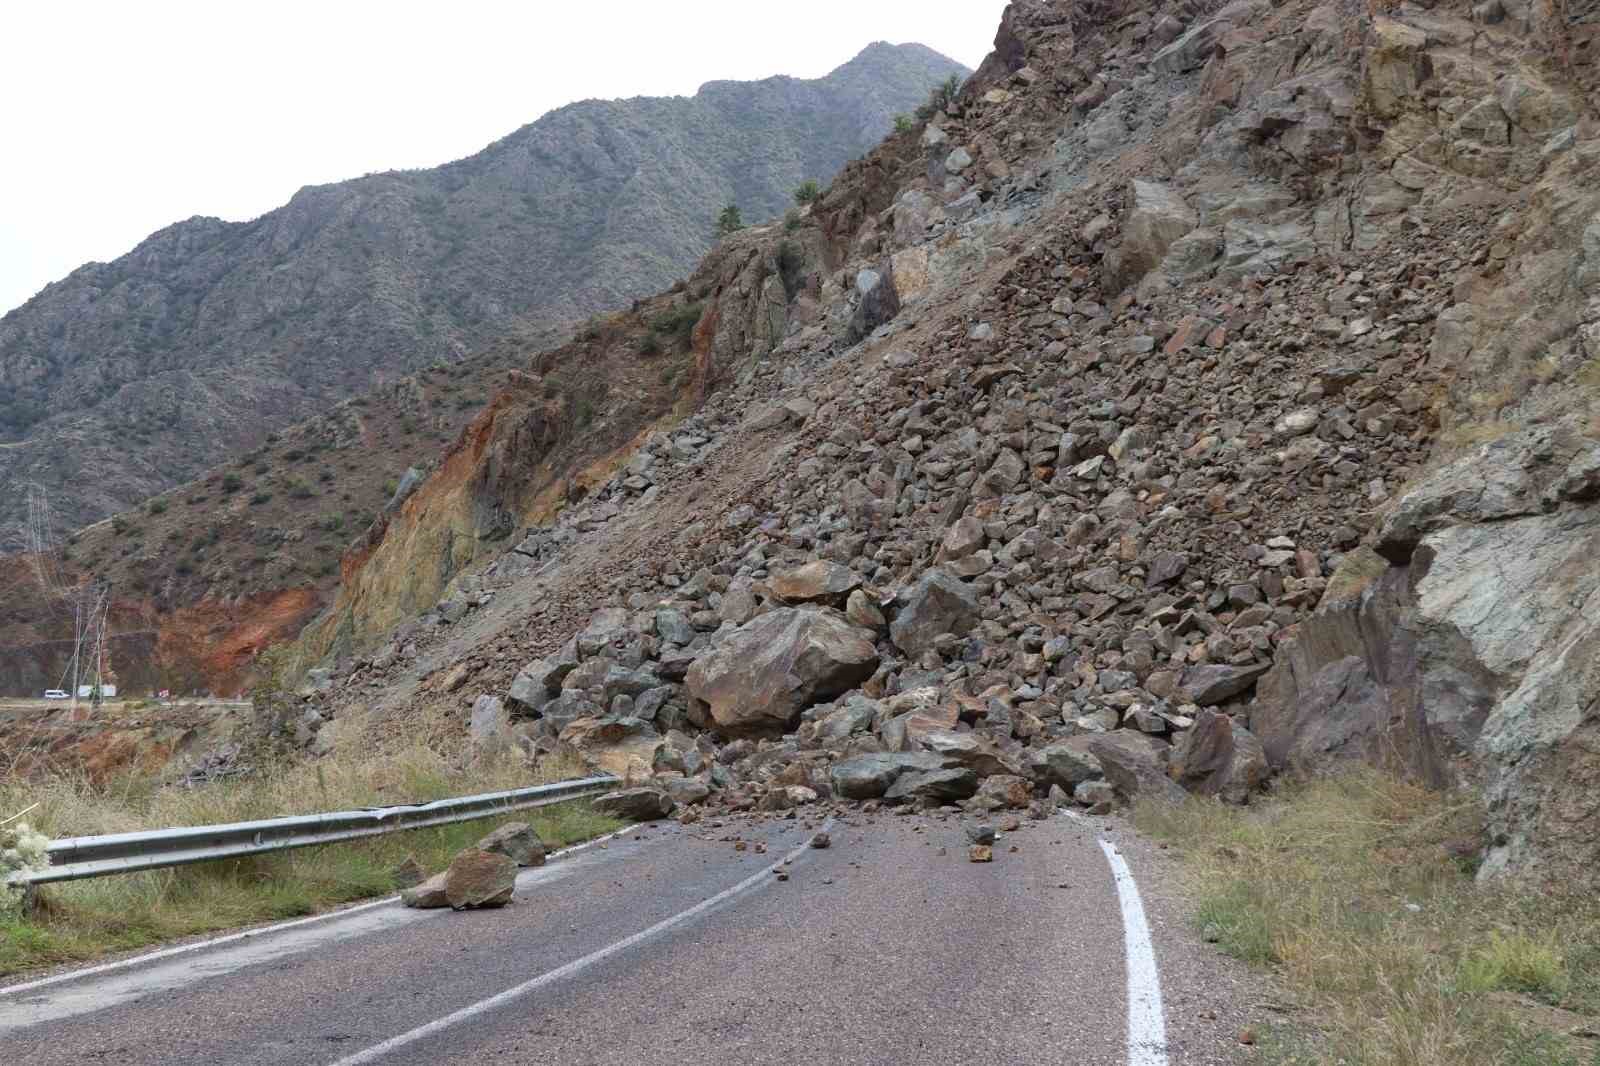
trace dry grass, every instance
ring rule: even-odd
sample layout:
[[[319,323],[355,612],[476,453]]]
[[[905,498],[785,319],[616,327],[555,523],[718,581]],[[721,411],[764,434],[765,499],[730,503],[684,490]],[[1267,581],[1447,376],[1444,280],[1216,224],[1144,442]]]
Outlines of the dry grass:
[[[1430,792],[1370,771],[1300,784],[1256,808],[1240,810],[1198,801],[1179,809],[1141,809],[1140,826],[1181,851],[1194,878],[1200,933],[1229,954],[1277,972],[1305,1007],[1306,1024],[1277,1030],[1263,1046],[1263,1061],[1282,1066],[1600,1066],[1600,1043],[1571,1035],[1572,1028],[1600,1024],[1600,897],[1510,884],[1478,885],[1463,845],[1480,837],[1477,805],[1462,798]]]
[[[394,892],[394,869],[410,855],[430,871],[442,868],[454,853],[506,821],[528,820],[552,849],[598,835],[621,825],[578,801],[515,815],[250,858],[44,887],[28,918],[0,924],[0,976],[135,948],[166,940],[313,913],[357,900]],[[96,788],[81,778],[58,776],[41,780],[0,782],[0,811],[11,812],[36,804],[26,820],[54,838],[162,827],[220,823],[300,813],[429,800],[566,779],[583,774],[577,764],[553,760],[532,771],[517,758],[487,765],[454,759],[420,746],[393,755],[364,758],[345,753],[316,763],[293,764],[274,772],[188,790],[160,786],[152,780],[132,778]]]

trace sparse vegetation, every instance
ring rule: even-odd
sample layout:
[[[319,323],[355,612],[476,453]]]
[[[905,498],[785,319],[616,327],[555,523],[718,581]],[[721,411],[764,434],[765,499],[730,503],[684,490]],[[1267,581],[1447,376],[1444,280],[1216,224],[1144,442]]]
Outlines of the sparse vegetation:
[[[653,334],[673,338],[681,348],[687,348],[691,340],[694,328],[698,325],[703,312],[703,304],[697,301],[669,310],[655,317],[651,322],[650,327]]]
[[[959,94],[963,81],[959,75],[954,74],[934,88],[926,102],[917,109],[916,120],[925,122],[936,114],[951,110]]]
[[[559,847],[606,832],[620,824],[577,802],[516,815],[272,855],[51,886],[42,889],[30,914],[0,918],[0,976],[136,948],[174,938],[319,912],[348,902],[393,892],[395,869],[409,854],[430,871],[442,868],[453,854],[507,820],[531,821],[548,847]],[[253,776],[189,789],[162,787],[148,778],[130,778],[97,785],[73,776],[0,783],[0,812],[40,804],[27,818],[42,832],[52,837],[117,832],[158,826],[211,824],[291,814],[430,800],[569,778],[581,772],[578,765],[554,760],[531,772],[518,758],[475,764],[418,746],[385,757],[355,750]]]
[[[813,203],[821,197],[822,191],[817,181],[813,179],[808,179],[794,190],[793,197],[797,204],[803,206]]]
[[[910,116],[903,114],[897,114],[894,119],[894,129],[897,134],[902,134],[909,132],[915,128],[915,124]]]
[[[1180,808],[1141,808],[1139,826],[1180,850],[1198,896],[1197,930],[1228,954],[1278,973],[1306,1008],[1296,1025],[1269,1034],[1264,1061],[1279,1066],[1454,1066],[1467,1062],[1580,1066],[1600,1063],[1600,1044],[1568,1038],[1574,1015],[1592,1028],[1600,1014],[1600,900],[1557,886],[1478,884],[1472,857],[1482,835],[1480,808],[1468,797],[1432,792],[1369,770],[1294,786],[1257,807],[1241,810],[1198,799]],[[1549,1023],[1552,1008],[1568,1020],[1564,1028]]]
[[[716,232],[719,237],[725,237],[744,228],[744,223],[739,209],[736,204],[730,203],[720,213],[716,222]]]

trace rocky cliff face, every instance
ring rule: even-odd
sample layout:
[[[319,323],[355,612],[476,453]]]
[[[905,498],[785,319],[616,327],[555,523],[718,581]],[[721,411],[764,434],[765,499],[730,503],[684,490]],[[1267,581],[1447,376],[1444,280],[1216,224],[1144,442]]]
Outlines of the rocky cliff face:
[[[114,263],[86,265],[0,320],[0,484],[44,483],[71,527],[100,519],[196,475],[222,457],[258,446],[269,433],[388,380],[433,364],[456,362],[495,339],[520,330],[536,350],[585,317],[663,288],[690,269],[711,243],[713,218],[732,201],[751,219],[771,218],[788,206],[790,191],[805,178],[826,179],[885,134],[897,113],[911,111],[958,65],[922,47],[877,44],[823,79],[709,84],[694,98],[586,102],[557,110],[472,157],[431,170],[387,173],[303,190],[281,209],[244,224],[197,218],[169,226]],[[25,508],[21,492],[0,497],[0,550],[18,549]]]

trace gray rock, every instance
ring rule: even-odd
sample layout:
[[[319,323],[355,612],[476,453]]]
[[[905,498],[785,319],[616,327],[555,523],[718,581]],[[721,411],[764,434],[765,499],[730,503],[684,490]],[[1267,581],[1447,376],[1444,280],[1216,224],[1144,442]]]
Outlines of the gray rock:
[[[1033,780],[1041,786],[1058,785],[1069,792],[1082,782],[1102,777],[1103,771],[1098,758],[1090,752],[1091,735],[1067,739],[1041,748],[1031,749],[1028,753],[1028,770]]]
[[[729,734],[778,733],[790,727],[803,709],[846,692],[873,676],[879,662],[872,632],[851,624],[842,613],[828,608],[804,607],[776,609],[718,637],[688,670],[684,683],[690,696],[705,705],[717,728]]]
[[[1100,762],[1106,779],[1121,799],[1130,803],[1140,799],[1154,799],[1180,804],[1188,794],[1169,778],[1163,756],[1167,748],[1162,742],[1134,730],[1119,730],[1093,737],[1089,745],[1090,753]]]
[[[1205,664],[1185,668],[1179,682],[1180,691],[1187,701],[1202,706],[1211,706],[1240,695],[1251,687],[1259,677],[1270,669],[1270,664],[1254,664],[1247,666],[1235,666],[1223,664]]]
[[[935,638],[946,633],[964,637],[980,619],[977,591],[943,569],[936,568],[926,572],[920,579],[897,598],[899,609],[890,626],[891,641],[906,655],[916,658],[935,647]]]
[[[977,792],[979,785],[979,778],[976,771],[968,767],[962,768],[907,772],[898,776],[883,797],[886,802],[893,803],[921,799],[952,801],[969,798]]]
[[[840,761],[829,768],[829,781],[835,794],[846,799],[864,800],[882,797],[902,774],[908,772],[927,772],[945,768],[947,764],[941,757],[927,753],[878,753]]]
[[[1262,743],[1241,726],[1235,725],[1229,717],[1203,708],[1196,717],[1193,726],[1179,734],[1169,756],[1169,775],[1188,791],[1204,795],[1215,795],[1234,803],[1244,803],[1251,793],[1263,785],[1270,772]]]
[[[510,718],[501,699],[493,696],[481,695],[476,699],[470,712],[469,733],[473,742],[479,746],[490,745],[506,738],[510,728]]]
[[[592,806],[597,812],[632,821],[651,821],[666,817],[673,810],[674,802],[665,790],[647,787],[639,787],[611,792],[594,800]]]
[[[541,867],[546,861],[546,848],[530,824],[519,822],[513,822],[502,826],[485,836],[475,845],[478,850],[503,855],[511,859],[520,867]]]

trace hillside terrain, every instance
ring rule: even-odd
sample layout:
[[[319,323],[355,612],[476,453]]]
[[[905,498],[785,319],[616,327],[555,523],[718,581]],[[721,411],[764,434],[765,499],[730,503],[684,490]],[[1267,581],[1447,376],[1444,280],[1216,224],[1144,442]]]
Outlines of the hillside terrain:
[[[161,230],[116,262],[88,264],[0,319],[0,485],[44,484],[68,528],[102,519],[194,477],[222,459],[263,448],[270,434],[425,367],[458,362],[506,337],[519,336],[535,351],[587,317],[659,290],[688,271],[713,242],[716,214],[731,202],[751,221],[780,215],[804,179],[827,179],[870,146],[960,66],[921,46],[879,43],[822,79],[708,83],[692,98],[587,101],[556,110],[469,158],[428,170],[389,172],[299,191],[285,206],[243,224],[197,217]],[[26,494],[0,497],[0,551],[21,548]]]
[[[1600,380],[1591,220],[1600,216],[1588,22],[1560,11],[1403,6],[1380,16],[1336,3],[1165,4],[1114,13],[1097,5],[1021,0],[1009,6],[992,54],[954,100],[846,167],[807,213],[727,240],[682,284],[515,368],[410,492],[398,495],[342,556],[338,591],[295,642],[297,688],[271,710],[285,740],[316,752],[407,736],[574,755],[632,780],[640,810],[784,810],[825,800],[996,810],[1049,800],[1102,811],[1124,802],[1198,794],[1245,804],[1281,771],[1366,760],[1482,797],[1482,837],[1455,846],[1482,871],[1570,883],[1592,877],[1600,838],[1600,620]]]
[[[949,108],[846,168],[800,226],[754,231],[695,275],[697,410],[668,424],[632,397],[599,398],[593,420],[616,450],[549,416],[532,381],[511,386],[346,564],[336,603],[299,641],[314,749],[412,731],[581,754],[686,806],[773,810],[822,798],[1003,806],[1046,793],[1090,806],[1194,792],[1243,803],[1282,769],[1362,758],[1482,792],[1488,831],[1475,850],[1485,872],[1586,877],[1600,832],[1592,743],[1600,697],[1594,535],[1600,516],[1600,403],[1585,227],[1597,211],[1586,22],[1508,8],[1490,20],[1448,4],[1375,16],[1337,4],[1237,2],[1108,12],[1093,4],[1011,4],[992,55]],[[459,556],[454,545],[499,513],[530,529],[515,542]]]

